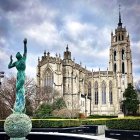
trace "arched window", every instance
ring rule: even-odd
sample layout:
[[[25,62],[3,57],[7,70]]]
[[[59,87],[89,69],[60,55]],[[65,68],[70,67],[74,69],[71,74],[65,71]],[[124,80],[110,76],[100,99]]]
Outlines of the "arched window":
[[[97,106],[98,102],[98,82],[96,81],[94,86],[95,96],[95,103]]]
[[[122,60],[124,60],[124,50],[122,48]]]
[[[114,61],[116,61],[116,51],[114,51]]]
[[[120,33],[119,36],[118,35],[119,38],[119,42],[120,40]]]
[[[122,34],[122,40],[124,40],[124,36]]]
[[[45,76],[45,86],[48,87],[52,88],[53,86],[53,75],[52,71],[48,68],[46,71]]]
[[[122,73],[124,74],[125,73],[125,69],[124,62],[122,62]]]
[[[102,104],[106,104],[106,84],[104,80],[102,83]]]
[[[116,74],[117,67],[115,62],[114,67],[114,71]]]
[[[110,81],[109,84],[109,98],[110,104],[113,104],[113,100],[112,87],[112,81]]]
[[[88,96],[91,97],[91,82],[89,82],[88,85]]]
[[[117,43],[117,36],[115,38]]]

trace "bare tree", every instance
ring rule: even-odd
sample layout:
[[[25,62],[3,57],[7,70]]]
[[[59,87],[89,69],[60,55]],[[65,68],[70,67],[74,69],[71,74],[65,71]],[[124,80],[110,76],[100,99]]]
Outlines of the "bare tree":
[[[16,87],[16,77],[13,75],[8,76],[10,77],[5,77],[2,85],[0,91],[0,104],[4,104],[5,108],[1,108],[1,112],[3,109],[3,111],[8,110],[9,114],[11,112],[15,101]],[[36,89],[36,85],[35,84],[34,79],[27,77],[25,83],[25,91],[26,97],[28,100],[28,101],[32,102],[34,99]],[[4,117],[3,116],[1,117],[0,115],[0,118]]]
[[[140,93],[140,80],[138,80],[135,84],[135,88],[138,93]]]
[[[59,92],[52,87],[46,86],[44,87],[36,87],[36,93],[35,98],[34,102],[35,100],[34,105],[34,110],[37,110],[39,106],[43,103],[51,103],[49,104],[53,103],[54,100],[58,98],[60,94],[59,93]]]

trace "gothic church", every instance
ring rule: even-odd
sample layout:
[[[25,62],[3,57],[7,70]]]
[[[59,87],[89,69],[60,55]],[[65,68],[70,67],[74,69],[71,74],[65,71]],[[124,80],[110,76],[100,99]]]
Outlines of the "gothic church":
[[[56,55],[56,57],[51,57],[49,51],[48,53],[44,52],[44,56],[38,60],[37,73],[37,83],[39,87],[45,87],[43,86],[51,87],[59,92],[59,96],[64,98],[68,109],[74,110],[75,109],[84,114],[88,116],[92,114],[109,115],[117,115],[122,108],[123,94],[124,90],[127,88],[128,82],[133,84],[132,65],[132,59],[131,52],[129,35],[127,32],[126,28],[122,26],[121,15],[119,11],[119,22],[117,28],[115,29],[115,33],[111,32],[111,46],[109,50],[109,68],[105,71],[90,71],[83,67],[79,64],[75,63],[71,58],[71,53],[67,45],[66,50],[62,60],[60,56]],[[54,89],[53,91],[49,94],[53,94]]]

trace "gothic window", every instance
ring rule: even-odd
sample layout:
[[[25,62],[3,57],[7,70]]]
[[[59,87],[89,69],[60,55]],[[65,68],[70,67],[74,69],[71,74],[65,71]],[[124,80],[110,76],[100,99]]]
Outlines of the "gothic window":
[[[47,87],[51,87],[52,89],[53,85],[53,74],[51,70],[49,69],[46,70],[45,79],[45,86]]]
[[[98,102],[98,82],[96,81],[94,86],[95,92],[95,103],[97,106]]]
[[[114,67],[114,71],[116,74],[117,67],[115,62]]]
[[[124,62],[122,62],[122,72],[124,75],[125,71]]]
[[[119,42],[120,40],[120,33],[119,35]]]
[[[116,51],[114,51],[114,61],[116,61]]]
[[[88,96],[91,97],[91,82],[89,82],[88,85]]]
[[[112,81],[110,81],[109,84],[109,98],[110,104],[113,104],[113,100],[112,87]]]
[[[124,36],[122,34],[122,40],[124,40]]]
[[[106,104],[106,84],[104,80],[102,83],[102,104]]]
[[[122,60],[124,60],[124,50],[122,48]]]

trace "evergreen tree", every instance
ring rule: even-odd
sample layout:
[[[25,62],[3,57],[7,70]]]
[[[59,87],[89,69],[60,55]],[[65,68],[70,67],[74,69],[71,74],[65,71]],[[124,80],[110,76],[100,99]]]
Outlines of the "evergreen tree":
[[[55,109],[59,110],[65,108],[66,108],[66,104],[63,98],[58,98],[54,101],[53,106],[53,110],[57,110]]]
[[[52,105],[51,105],[47,103],[43,103],[43,105],[42,103],[36,111],[34,115],[34,118],[47,118],[53,115],[51,115],[52,109]]]
[[[127,89],[126,88],[124,94],[124,98],[125,98],[123,102],[125,109],[127,109],[129,115],[130,114],[134,114],[132,115],[136,114],[137,111],[139,106],[139,102],[138,97],[136,91],[135,91],[133,86],[129,83]]]

